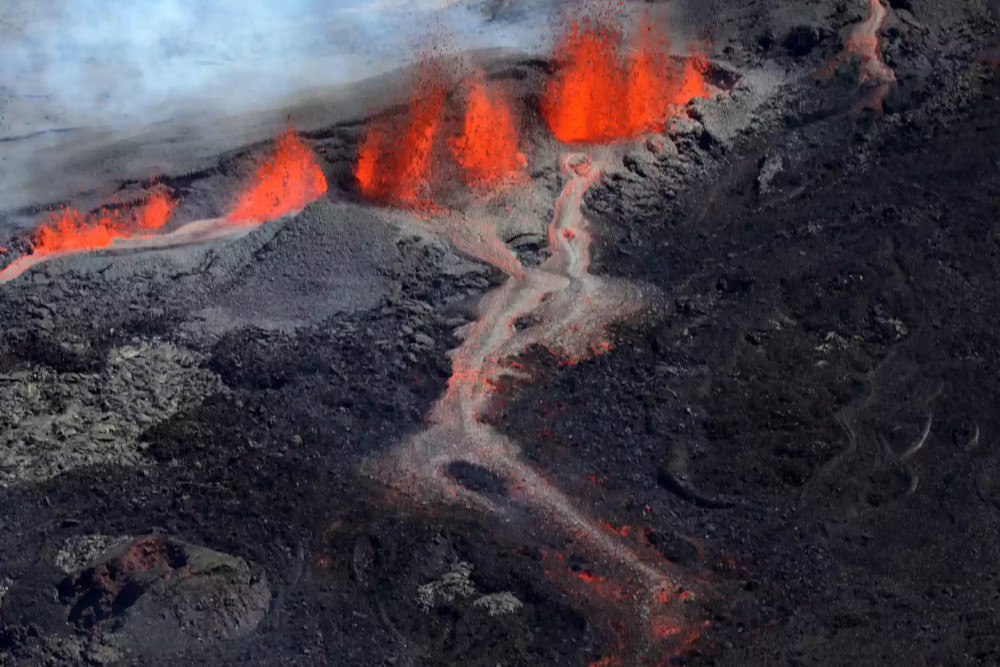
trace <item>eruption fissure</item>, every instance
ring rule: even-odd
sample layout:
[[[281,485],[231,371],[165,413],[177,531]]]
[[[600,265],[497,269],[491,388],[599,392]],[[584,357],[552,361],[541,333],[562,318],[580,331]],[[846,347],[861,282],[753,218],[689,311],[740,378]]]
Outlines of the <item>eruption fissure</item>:
[[[669,38],[644,15],[637,33],[629,43],[618,30],[600,23],[574,23],[557,47],[555,57],[560,66],[546,87],[542,110],[552,132],[560,140],[567,143],[609,141],[632,138],[646,132],[661,130],[672,110],[696,98],[708,97],[709,89],[704,77],[705,59],[694,52],[680,65],[671,57]]]
[[[682,625],[683,610],[676,606],[686,585],[661,562],[653,563],[576,507],[570,499],[522,459],[519,446],[483,421],[499,380],[505,377],[524,377],[514,359],[534,346],[543,346],[566,358],[583,359],[602,349],[608,323],[637,315],[645,303],[642,291],[636,285],[589,274],[591,240],[581,208],[584,195],[601,174],[601,165],[587,156],[576,154],[563,157],[562,168],[568,180],[557,201],[548,232],[551,255],[538,267],[524,266],[503,244],[489,224],[472,224],[457,215],[444,221],[456,246],[507,273],[506,282],[483,298],[478,319],[457,332],[465,342],[451,353],[453,372],[445,392],[428,415],[429,427],[365,468],[368,474],[401,494],[423,504],[456,504],[499,516],[541,542],[553,539],[553,528],[596,562],[603,572],[583,577],[568,571],[567,588],[587,584],[583,592],[595,602],[628,607],[624,617],[643,619],[633,640],[647,645],[663,639],[657,629]],[[475,466],[502,480],[509,492],[501,496],[454,485],[449,470],[456,464]],[[521,329],[513,324],[530,317],[532,325]]]
[[[177,202],[161,190],[156,190],[137,208],[101,209],[91,214],[82,214],[73,208],[50,213],[33,237],[31,254],[20,257],[0,271],[0,284],[10,281],[33,267],[53,259],[95,250],[148,250],[243,236],[260,224],[297,212],[326,193],[327,183],[321,168],[307,146],[290,130],[280,136],[272,153],[259,164],[248,187],[242,192],[227,217],[192,221],[168,233],[160,233],[173,216]]]

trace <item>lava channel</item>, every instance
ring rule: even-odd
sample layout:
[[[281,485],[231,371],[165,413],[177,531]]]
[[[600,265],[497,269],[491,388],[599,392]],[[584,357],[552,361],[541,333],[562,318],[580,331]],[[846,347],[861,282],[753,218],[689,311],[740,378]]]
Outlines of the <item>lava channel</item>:
[[[578,154],[562,158],[562,169],[569,179],[558,200],[548,232],[550,255],[539,267],[524,266],[499,239],[490,225],[459,218],[435,223],[447,225],[454,243],[462,250],[497,267],[509,276],[504,284],[483,298],[478,319],[457,332],[465,342],[451,353],[453,370],[446,391],[428,415],[429,428],[409,439],[383,457],[364,464],[365,473],[397,493],[422,505],[451,504],[499,516],[515,540],[532,540],[541,544],[568,544],[601,567],[601,584],[576,578],[575,597],[629,625],[629,652],[645,657],[679,641],[683,632],[663,629],[685,628],[690,586],[664,562],[642,554],[576,507],[575,503],[522,459],[519,446],[481,419],[501,377],[523,377],[512,361],[533,346],[541,345],[566,358],[585,359],[606,340],[608,323],[636,316],[646,303],[641,289],[628,282],[590,275],[590,238],[581,206],[585,193],[600,176],[601,166]],[[457,465],[481,469],[509,491],[500,496],[456,483],[450,471]],[[519,330],[512,323],[529,316],[535,325]]]
[[[881,50],[881,30],[889,12],[881,0],[870,0],[870,13],[867,19],[853,28],[845,41],[844,50],[835,58],[817,71],[818,78],[828,78],[834,75],[836,71],[844,62],[854,59],[861,61],[860,82],[872,86],[872,90],[860,101],[859,108],[881,109],[886,95],[897,80],[894,72],[884,61]]]

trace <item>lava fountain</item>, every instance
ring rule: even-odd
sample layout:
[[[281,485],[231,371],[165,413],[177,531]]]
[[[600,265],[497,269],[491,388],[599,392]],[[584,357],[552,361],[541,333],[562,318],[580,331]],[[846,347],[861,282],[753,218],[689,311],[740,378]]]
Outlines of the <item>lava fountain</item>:
[[[669,54],[670,42],[665,33],[644,15],[637,32],[628,41],[615,27],[595,21],[574,22],[557,46],[554,55],[559,67],[546,87],[542,107],[543,114],[554,135],[565,143],[601,142],[632,138],[646,132],[661,130],[672,110],[696,98],[709,96],[709,89],[704,77],[705,59],[694,54],[679,65]]]
[[[465,103],[461,135],[450,140],[451,149],[455,159],[461,166],[467,183],[476,188],[496,186],[525,166],[525,158],[518,150],[518,130],[509,99],[500,86],[487,86],[481,73],[477,72],[471,79]]]
[[[280,136],[272,153],[258,166],[250,184],[239,197],[232,210],[226,217],[227,221],[237,224],[258,224],[298,212],[306,206],[324,195],[327,191],[327,181],[311,150],[289,129]]]
[[[519,133],[514,112],[507,94],[500,86],[488,83],[481,72],[475,72],[466,82],[461,124],[453,133],[444,121],[447,97],[447,78],[439,66],[425,63],[418,73],[409,105],[400,117],[379,119],[368,126],[360,145],[354,173],[360,192],[368,199],[407,209],[436,210],[440,208],[435,199],[451,168],[457,167],[466,185],[475,190],[494,188],[508,182],[525,164],[525,158],[519,151]]]
[[[240,195],[227,217],[192,221],[168,233],[160,233],[174,213],[176,202],[161,189],[154,192],[136,209],[103,207],[94,213],[85,215],[71,208],[51,213],[34,235],[31,253],[19,258],[0,271],[0,284],[12,280],[34,266],[55,258],[101,249],[124,250],[149,250],[237,237],[245,234],[260,224],[297,212],[326,193],[327,183],[322,170],[308,147],[292,131],[286,131],[278,140],[274,149],[258,166],[249,184]]]
[[[402,118],[392,120],[384,119],[369,126],[361,143],[355,173],[360,191],[366,198],[408,208],[434,208],[429,199],[430,179],[434,148],[443,117],[447,91],[442,73],[433,65],[425,65],[418,74],[411,100]]]

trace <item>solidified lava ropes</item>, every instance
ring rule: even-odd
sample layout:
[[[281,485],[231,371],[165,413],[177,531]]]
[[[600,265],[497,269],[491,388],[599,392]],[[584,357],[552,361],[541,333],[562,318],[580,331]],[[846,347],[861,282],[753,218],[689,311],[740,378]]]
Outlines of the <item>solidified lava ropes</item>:
[[[574,22],[557,46],[554,55],[559,67],[546,87],[541,110],[553,134],[565,143],[590,143],[632,138],[642,133],[661,129],[673,106],[685,104],[695,98],[708,96],[708,86],[703,77],[704,59],[692,56],[682,65],[675,64],[669,55],[669,38],[644,16],[636,34],[629,41],[614,27],[595,21]]]
[[[244,224],[257,224],[276,219],[298,211],[325,194],[328,186],[323,172],[311,151],[290,129],[278,138],[274,151],[259,166],[253,176],[250,184],[240,196],[232,210],[225,218],[230,222]]]

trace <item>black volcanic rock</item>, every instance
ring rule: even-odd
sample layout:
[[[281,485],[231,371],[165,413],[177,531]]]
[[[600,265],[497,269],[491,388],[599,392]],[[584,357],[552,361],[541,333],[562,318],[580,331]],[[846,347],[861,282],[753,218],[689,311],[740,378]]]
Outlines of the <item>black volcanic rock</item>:
[[[817,27],[805,25],[801,25],[792,29],[783,40],[783,44],[789,55],[798,58],[809,55],[824,39],[824,34]]]

